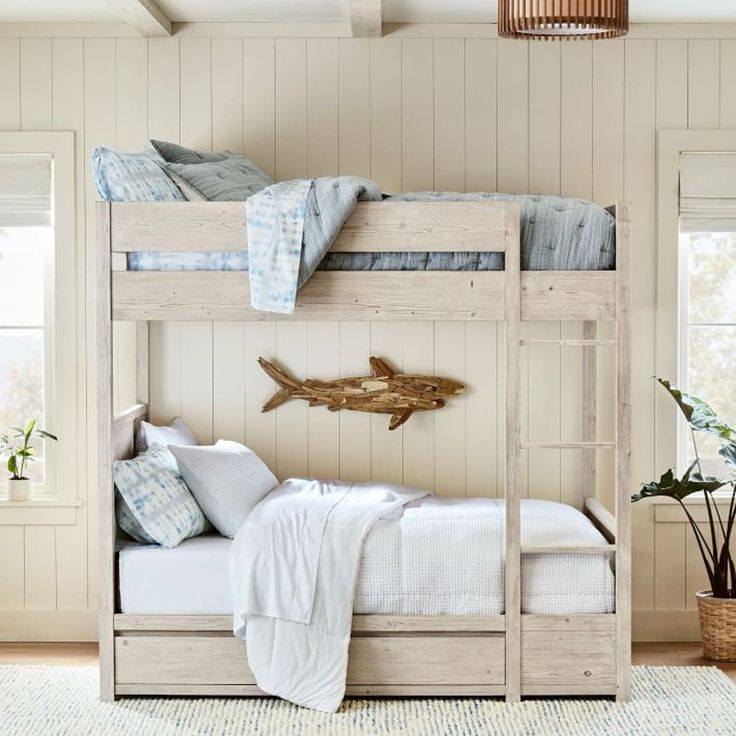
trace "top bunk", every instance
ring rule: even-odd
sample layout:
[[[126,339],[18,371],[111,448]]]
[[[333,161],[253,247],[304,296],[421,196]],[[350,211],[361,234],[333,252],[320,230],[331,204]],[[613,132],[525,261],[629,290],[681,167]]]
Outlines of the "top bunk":
[[[608,270],[519,270],[519,259],[524,267],[519,202],[512,201],[404,201],[398,197],[378,202],[359,202],[340,232],[322,266],[299,291],[293,316],[259,311],[251,307],[247,265],[245,209],[244,202],[98,202],[98,244],[102,270],[110,270],[112,320],[150,321],[167,320],[505,320],[507,285],[515,279],[519,284],[522,320],[615,320],[622,289],[628,289],[629,209],[625,202],[606,208],[615,220],[615,256]]]

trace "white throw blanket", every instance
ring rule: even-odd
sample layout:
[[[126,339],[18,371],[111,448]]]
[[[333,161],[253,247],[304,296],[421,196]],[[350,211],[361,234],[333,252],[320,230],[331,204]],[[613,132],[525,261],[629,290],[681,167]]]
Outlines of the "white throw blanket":
[[[389,484],[289,479],[259,503],[236,535],[231,552],[231,570],[235,635],[246,640],[248,661],[260,689],[301,705],[328,712],[337,711],[344,697],[355,586],[363,542],[372,525],[382,516],[412,501],[427,496],[427,492]]]

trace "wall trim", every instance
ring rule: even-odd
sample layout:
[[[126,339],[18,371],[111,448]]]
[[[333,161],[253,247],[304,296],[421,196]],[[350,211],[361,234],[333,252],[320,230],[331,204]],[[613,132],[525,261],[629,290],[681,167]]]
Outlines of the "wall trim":
[[[195,23],[172,23],[172,35],[191,37],[276,37],[347,38],[353,37],[349,22],[297,23],[242,22],[229,23],[221,22],[199,22]],[[127,23],[73,22],[0,22],[0,37],[30,37],[139,38],[140,34]],[[497,25],[493,23],[384,23],[383,28],[383,37],[434,38],[498,38]],[[689,39],[736,38],[736,23],[714,23],[679,23],[675,24],[643,23],[631,24],[627,39]]]
[[[97,610],[80,609],[76,610],[8,610],[0,611],[0,641],[11,642],[93,642],[98,640]]]

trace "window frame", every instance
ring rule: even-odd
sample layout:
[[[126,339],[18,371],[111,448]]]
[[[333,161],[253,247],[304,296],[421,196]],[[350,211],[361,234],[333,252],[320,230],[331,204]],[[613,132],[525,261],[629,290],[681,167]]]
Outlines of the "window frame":
[[[655,324],[655,368],[657,376],[671,379],[682,385],[687,374],[688,308],[688,266],[686,249],[681,247],[679,188],[681,155],[685,153],[736,152],[736,130],[725,129],[711,130],[658,130],[657,135],[657,301]],[[675,467],[682,472],[687,466],[688,434],[670,397],[666,396],[664,391],[658,389],[655,393],[655,468],[659,473],[668,467]],[[702,498],[690,497],[689,502],[702,504]]]
[[[52,195],[53,209],[53,253],[47,260],[44,326],[45,378],[46,428],[59,436],[59,442],[46,444],[48,463],[45,482],[35,486],[32,500],[28,502],[12,502],[7,500],[7,473],[0,473],[0,523],[28,523],[28,510],[39,511],[45,519],[52,519],[54,507],[72,507],[80,505],[79,484],[84,481],[85,468],[79,464],[79,431],[83,424],[83,416],[78,397],[85,395],[80,390],[80,377],[84,378],[83,361],[77,361],[77,348],[79,343],[78,268],[80,261],[76,254],[75,146],[73,131],[48,132],[0,132],[0,154],[48,153],[53,159]]]

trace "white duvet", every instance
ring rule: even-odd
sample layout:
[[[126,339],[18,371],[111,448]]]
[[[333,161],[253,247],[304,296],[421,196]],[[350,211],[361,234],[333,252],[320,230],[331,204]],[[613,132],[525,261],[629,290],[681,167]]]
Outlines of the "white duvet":
[[[258,505],[234,539],[230,558],[235,634],[246,639],[249,664],[261,689],[300,704],[326,711],[337,710],[344,694],[352,612],[418,615],[490,615],[503,612],[503,501],[484,499],[449,499],[391,485],[368,483],[357,484],[291,479],[280,486]],[[527,613],[554,614],[601,613],[613,611],[613,575],[607,555],[524,555],[522,567],[522,608]],[[522,542],[526,544],[605,544],[605,540],[580,512],[561,504],[542,501],[522,501]]]

